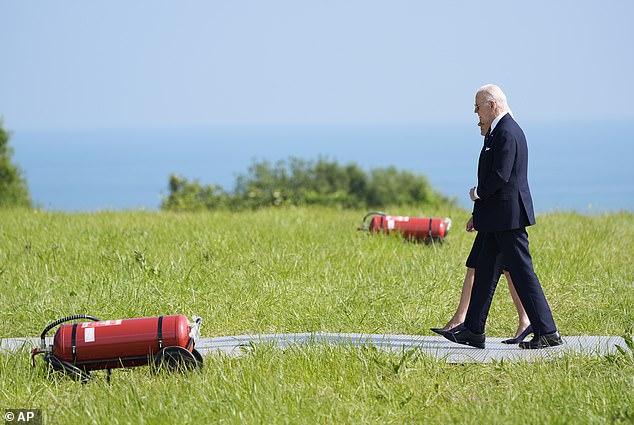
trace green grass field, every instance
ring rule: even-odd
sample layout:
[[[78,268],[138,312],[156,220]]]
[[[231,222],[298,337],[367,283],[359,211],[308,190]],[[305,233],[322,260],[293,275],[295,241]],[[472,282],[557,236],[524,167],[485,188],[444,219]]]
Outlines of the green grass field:
[[[446,323],[457,304],[465,271],[464,263],[474,236],[463,231],[468,214],[465,210],[421,211],[414,208],[388,209],[398,215],[451,217],[455,224],[444,244],[415,244],[394,236],[364,236],[355,230],[366,212],[317,208],[288,208],[235,213],[102,212],[89,214],[14,210],[0,211],[0,338],[38,336],[50,321],[73,314],[91,314],[106,320],[180,313],[204,317],[202,337],[257,333],[338,332],[387,333],[432,335],[428,328]],[[262,344],[240,358],[206,355],[204,369],[190,373],[155,373],[146,367],[113,371],[112,382],[107,385],[104,372],[87,385],[59,376],[48,377],[41,358],[33,369],[28,354],[0,355],[0,408],[42,408],[46,424],[283,423],[634,423],[634,357],[628,352],[602,357],[568,356],[554,361],[455,365],[438,362],[416,352],[388,353],[369,347],[324,346],[315,344],[283,350]],[[538,216],[538,225],[529,229],[534,264],[562,335],[631,335],[634,324],[634,214],[628,212],[594,215],[559,212]],[[508,337],[514,333],[518,322],[505,282],[500,282],[487,325],[487,336]]]

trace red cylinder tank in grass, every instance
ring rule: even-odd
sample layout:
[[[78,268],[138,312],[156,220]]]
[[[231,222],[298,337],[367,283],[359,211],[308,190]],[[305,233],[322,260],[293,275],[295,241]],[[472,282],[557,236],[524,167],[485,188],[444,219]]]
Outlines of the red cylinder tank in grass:
[[[430,240],[443,240],[447,235],[451,226],[451,218],[445,218],[414,217],[404,216],[393,216],[380,212],[371,212],[366,215],[363,220],[363,225],[357,230],[366,230],[370,232],[382,232],[388,234],[394,232],[399,232],[404,238],[421,241]],[[368,218],[370,218],[369,224],[365,224]]]
[[[32,358],[39,354],[44,354],[45,359],[53,369],[69,373],[85,381],[93,378],[89,371],[146,365],[153,363],[159,368],[176,369],[182,367],[192,369],[202,365],[202,358],[195,348],[195,342],[199,338],[202,319],[195,317],[191,324],[184,315],[174,315],[112,320],[101,320],[96,317],[82,314],[65,317],[50,324],[43,331],[41,337],[41,346],[34,349],[31,353]],[[47,331],[59,326],[53,338],[53,344],[47,347],[46,340]],[[61,324],[70,321],[76,321],[80,319],[88,319],[93,321],[68,324]]]

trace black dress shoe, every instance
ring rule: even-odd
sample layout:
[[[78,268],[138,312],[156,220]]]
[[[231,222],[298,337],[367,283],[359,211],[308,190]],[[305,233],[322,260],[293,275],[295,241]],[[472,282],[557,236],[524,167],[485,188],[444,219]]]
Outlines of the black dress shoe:
[[[529,334],[533,333],[533,330],[532,325],[529,325],[520,335],[515,338],[508,339],[500,341],[502,342],[500,343],[509,344],[517,344],[523,341]]]
[[[461,323],[459,324],[453,328],[446,330],[442,328],[430,328],[430,330],[440,335],[444,336],[445,333],[450,332],[451,332],[458,329],[459,327],[463,325],[463,323]]]
[[[523,349],[538,349],[557,346],[563,344],[560,334],[556,330],[555,332],[538,336],[536,335],[529,341],[520,342],[519,347]]]
[[[476,334],[472,332],[463,324],[461,324],[454,328],[441,334],[442,336],[451,341],[460,344],[472,346],[478,348],[485,348],[485,334]]]

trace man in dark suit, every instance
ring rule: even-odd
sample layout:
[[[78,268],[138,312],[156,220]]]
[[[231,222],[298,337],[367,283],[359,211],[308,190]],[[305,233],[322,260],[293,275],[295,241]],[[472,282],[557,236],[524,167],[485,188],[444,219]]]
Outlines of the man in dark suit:
[[[525,135],[512,116],[504,94],[497,85],[485,85],[476,92],[475,111],[480,119],[479,126],[490,126],[490,132],[481,151],[478,166],[478,186],[470,189],[470,197],[474,201],[473,224],[475,230],[485,234],[482,250],[477,262],[473,289],[464,325],[442,335],[454,342],[484,349],[485,339],[484,328],[499,276],[499,254],[506,270],[510,273],[517,292],[529,318],[534,331],[533,340],[520,343],[520,347],[530,349],[556,346],[563,343],[557,329],[549,306],[533,268],[526,227],[536,223],[527,177],[528,153]]]

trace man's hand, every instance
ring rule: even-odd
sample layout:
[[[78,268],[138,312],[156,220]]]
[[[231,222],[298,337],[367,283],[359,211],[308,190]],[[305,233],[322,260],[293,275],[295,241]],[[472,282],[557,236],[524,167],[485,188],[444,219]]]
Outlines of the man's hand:
[[[477,197],[475,191],[476,191],[476,187],[472,187],[470,190],[469,194],[472,201],[475,201],[479,199],[479,197]]]
[[[466,231],[468,232],[472,232],[476,231],[473,224],[473,217],[470,217],[466,224]]]

